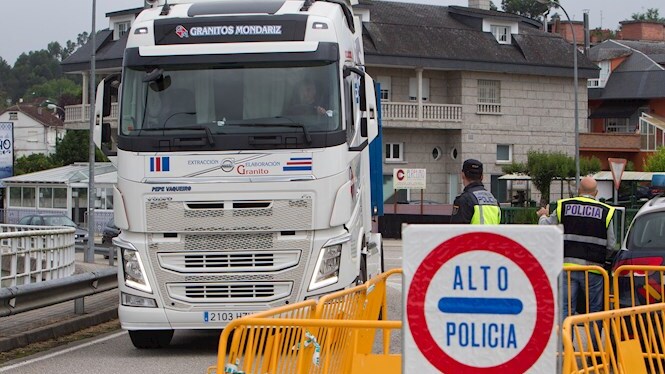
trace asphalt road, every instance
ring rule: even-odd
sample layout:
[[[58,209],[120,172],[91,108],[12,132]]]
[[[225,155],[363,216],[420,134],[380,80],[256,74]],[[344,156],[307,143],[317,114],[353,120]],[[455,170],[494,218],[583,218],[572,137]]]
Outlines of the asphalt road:
[[[216,363],[217,348],[220,331],[176,331],[170,347],[157,350],[139,350],[134,348],[127,333],[123,331],[117,331],[37,354],[11,362],[0,368],[0,373],[42,374],[47,373],[88,374],[147,373],[172,374],[194,373],[201,374],[206,372],[207,367]],[[394,277],[388,281],[389,319],[401,319],[401,280]],[[383,243],[385,247],[384,262],[387,270],[401,266],[401,241],[387,240]],[[401,352],[401,338],[398,333],[391,336],[391,352]],[[379,347],[381,343],[377,340],[375,347]]]

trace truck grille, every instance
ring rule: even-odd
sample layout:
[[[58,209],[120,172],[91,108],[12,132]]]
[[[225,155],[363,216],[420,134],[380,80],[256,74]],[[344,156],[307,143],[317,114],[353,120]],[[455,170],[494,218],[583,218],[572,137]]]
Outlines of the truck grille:
[[[260,271],[265,272],[283,270],[297,265],[300,257],[300,250],[274,251],[276,252],[259,251],[207,252],[163,253],[158,254],[161,266],[166,269],[172,270],[180,273],[217,272],[237,272]]]
[[[313,207],[312,199],[307,198],[266,201],[236,201],[228,203],[208,204],[181,201],[155,202],[145,201],[146,219],[146,227],[148,232],[228,232],[280,231],[287,230],[305,230],[311,228]]]
[[[183,301],[192,303],[209,302],[265,302],[285,297],[291,293],[292,286],[292,282],[278,282],[276,283],[225,283],[171,284],[167,286],[171,297]]]

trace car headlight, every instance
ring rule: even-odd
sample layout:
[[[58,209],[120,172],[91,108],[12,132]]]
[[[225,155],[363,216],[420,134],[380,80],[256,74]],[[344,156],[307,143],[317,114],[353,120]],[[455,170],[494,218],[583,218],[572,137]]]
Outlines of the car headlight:
[[[121,246],[122,260],[122,268],[124,276],[125,285],[132,288],[146,292],[152,293],[151,287],[145,276],[145,271],[140,255],[136,249],[125,248]]]
[[[338,279],[341,261],[342,247],[342,243],[350,241],[350,235],[348,234],[343,235],[343,236],[329,240],[320,252],[309,289],[310,291],[336,283]]]

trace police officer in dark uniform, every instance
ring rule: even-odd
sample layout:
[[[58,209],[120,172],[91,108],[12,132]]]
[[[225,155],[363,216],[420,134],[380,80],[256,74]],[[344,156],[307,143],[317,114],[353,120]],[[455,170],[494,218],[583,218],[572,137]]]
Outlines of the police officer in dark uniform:
[[[451,223],[464,224],[499,224],[501,217],[500,207],[494,196],[484,188],[482,181],[483,175],[483,165],[480,161],[473,159],[468,159],[463,163],[462,172],[462,180],[465,187],[463,193],[455,198],[451,219]]]
[[[564,232],[564,266],[577,265],[592,265],[603,266],[609,249],[613,251],[616,239],[614,231],[613,219],[615,208],[596,200],[597,190],[597,183],[591,176],[581,179],[578,191],[579,197],[558,200],[555,212],[548,216],[549,212],[546,207],[540,209],[537,213],[539,217],[539,224],[562,224]],[[588,288],[589,312],[603,311],[603,277],[596,272],[590,271],[587,286],[584,272],[575,271],[570,274],[570,286],[571,294],[568,296],[568,276],[563,276],[560,285],[563,291],[562,310],[562,321],[568,315],[569,299],[574,305],[579,293]]]

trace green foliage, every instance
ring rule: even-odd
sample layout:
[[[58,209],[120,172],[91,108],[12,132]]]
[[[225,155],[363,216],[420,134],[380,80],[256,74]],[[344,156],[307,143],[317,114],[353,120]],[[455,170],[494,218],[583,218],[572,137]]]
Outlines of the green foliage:
[[[574,158],[567,155],[562,152],[545,152],[532,150],[527,153],[527,164],[513,163],[502,167],[503,172],[509,174],[522,174],[529,175],[533,184],[541,193],[540,207],[549,204],[550,188],[551,182],[556,178],[571,178],[575,177],[576,171]],[[589,158],[580,158],[580,175],[587,175],[595,173],[601,170],[601,162],[597,157]]]
[[[52,158],[43,154],[39,153],[35,153],[27,156],[23,156],[16,159],[14,165],[14,175],[20,175],[39,171],[49,169],[55,167]]]
[[[34,94],[35,97],[40,97],[55,98],[56,102],[60,102],[61,98],[64,95],[72,96],[80,98],[81,95],[81,87],[73,81],[67,78],[58,78],[60,79],[50,80],[40,84],[30,87],[28,91]],[[78,101],[80,104],[80,99]]]
[[[58,166],[71,164],[77,162],[88,162],[88,136],[89,130],[77,130],[75,131],[68,131],[63,138],[56,143],[56,153],[53,155],[54,161]]]
[[[652,155],[646,159],[644,170],[648,172],[665,172],[665,147],[661,147]]]
[[[542,20],[544,14],[548,11],[550,7],[548,5],[542,4],[535,0],[502,0],[502,10],[506,12],[520,15],[531,18],[536,19]],[[554,0],[553,3],[558,3],[558,0]]]
[[[539,208],[533,208],[511,207],[507,208],[501,207],[502,217],[501,222],[505,224],[538,224],[538,217],[536,213]]]
[[[651,21],[665,23],[665,18],[659,16],[659,9],[655,8],[648,8],[646,12],[642,13],[633,13],[631,16],[632,20]]]

